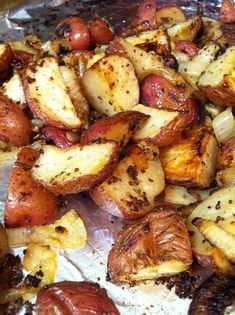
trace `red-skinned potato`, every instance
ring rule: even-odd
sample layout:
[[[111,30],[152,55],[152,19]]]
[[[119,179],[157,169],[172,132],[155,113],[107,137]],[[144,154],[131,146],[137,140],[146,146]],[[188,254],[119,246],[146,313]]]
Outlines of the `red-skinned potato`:
[[[90,33],[91,43],[94,45],[105,45],[109,43],[114,38],[114,34],[110,27],[108,23],[105,19],[103,19],[97,15],[96,14],[90,22],[88,26]]]
[[[235,6],[232,1],[233,0],[224,0],[220,9],[220,13],[219,18],[222,23],[235,23]]]
[[[145,21],[148,21],[151,26],[154,27],[156,24],[156,20],[155,16],[156,10],[156,4],[155,0],[143,0],[143,2],[139,5],[136,17],[134,19],[132,22],[132,25],[136,25],[140,24]]]
[[[73,50],[84,50],[88,49],[90,42],[90,34],[88,28],[85,23],[85,22],[82,18],[76,17],[69,17],[60,22],[56,28],[55,35],[56,33],[57,38],[64,38],[68,41],[70,45]]]
[[[101,315],[105,314],[110,315],[118,315],[120,314],[117,308],[112,300],[108,296],[106,290],[101,288],[98,284],[86,282],[81,282],[63,281],[47,286],[39,291],[36,302],[36,313],[39,315],[55,315],[59,313],[61,315],[72,315],[76,314],[83,315],[93,315],[91,314]]]
[[[182,22],[184,22],[186,19],[185,15],[181,8],[173,4],[170,4],[157,9],[155,19],[156,17],[156,23],[159,24],[176,24]]]
[[[11,68],[11,62],[13,59],[13,54],[10,46],[5,44],[0,44],[0,81],[1,81],[5,80],[8,76]]]
[[[28,52],[19,50],[14,50],[13,53],[14,53],[14,57],[12,61],[12,66],[17,70],[21,70],[27,67],[28,64],[34,59],[34,55]]]
[[[0,139],[9,143],[16,146],[23,146],[29,144],[30,142],[32,132],[31,127],[31,123],[27,116],[23,112],[15,103],[11,101],[5,96],[0,93]]]
[[[5,223],[7,227],[29,226],[40,225],[47,223],[54,218],[57,212],[57,198],[50,192],[40,184],[33,179],[31,173],[31,169],[38,157],[39,153],[31,148],[25,147],[21,149],[10,177],[8,188],[6,204],[4,216]]]
[[[149,117],[139,112],[131,111],[125,111],[127,112],[122,112],[108,118],[101,119],[96,122],[85,132],[83,134],[80,140],[80,142],[82,145],[101,139],[113,140],[119,143],[120,146],[125,146],[128,142],[131,137],[134,133],[146,120]]]
[[[47,141],[51,141],[50,140],[58,147],[62,149],[64,149],[68,148],[74,144],[68,139],[68,138],[65,130],[62,130],[52,126],[45,126],[41,131],[42,134]]]
[[[187,54],[191,59],[197,55],[199,50],[199,49],[196,44],[191,41],[186,41],[187,40],[183,41],[176,41],[175,44],[175,49]]]

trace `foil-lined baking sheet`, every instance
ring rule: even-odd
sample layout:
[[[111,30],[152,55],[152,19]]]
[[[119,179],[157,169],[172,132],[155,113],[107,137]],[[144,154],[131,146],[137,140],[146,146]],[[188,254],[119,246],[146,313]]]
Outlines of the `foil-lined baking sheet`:
[[[174,288],[170,291],[162,285],[156,285],[152,282],[132,287],[115,285],[106,281],[107,261],[108,254],[115,240],[118,233],[123,228],[123,222],[109,215],[100,209],[84,194],[67,196],[67,209],[76,209],[86,225],[88,233],[88,240],[85,249],[79,250],[67,250],[58,252],[58,269],[56,277],[56,281],[68,280],[79,281],[83,280],[97,282],[108,291],[109,296],[113,299],[122,315],[187,315],[190,299],[179,299],[174,292]],[[75,0],[66,1],[62,0],[32,0],[13,6],[8,11],[0,11],[0,40],[4,41],[8,39],[19,39],[26,34],[33,33],[38,35],[45,41],[49,39],[55,25],[63,18],[72,15],[79,15],[88,21],[95,12],[107,19],[115,30],[119,31],[128,24],[135,13],[140,0],[123,0],[99,1],[85,0],[81,1]],[[221,1],[198,1],[176,0],[170,1],[158,0],[157,4],[161,6],[168,3],[175,3],[181,6],[189,16],[199,13],[216,19]],[[4,210],[8,179],[16,154],[12,153],[5,156],[5,159],[0,159],[0,209]],[[22,248],[15,252],[22,254]]]

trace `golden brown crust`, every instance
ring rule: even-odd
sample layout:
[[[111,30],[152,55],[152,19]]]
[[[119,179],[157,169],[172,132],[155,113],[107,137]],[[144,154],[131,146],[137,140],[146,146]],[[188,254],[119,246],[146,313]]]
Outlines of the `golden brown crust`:
[[[235,106],[235,95],[234,91],[231,90],[229,86],[226,82],[226,78],[225,77],[225,82],[220,86],[211,86],[209,85],[200,87],[201,90],[205,97],[206,97],[215,104],[223,106]]]
[[[235,167],[235,138],[233,138],[229,140],[219,149],[217,157],[217,167],[219,170],[222,169],[233,167]]]

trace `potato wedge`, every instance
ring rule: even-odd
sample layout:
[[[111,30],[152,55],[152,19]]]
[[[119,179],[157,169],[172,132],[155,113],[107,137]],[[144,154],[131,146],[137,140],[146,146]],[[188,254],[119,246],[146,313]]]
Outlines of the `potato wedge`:
[[[23,86],[21,80],[20,75],[17,73],[15,73],[7,83],[6,81],[3,85],[3,91],[4,93],[8,98],[16,103],[22,108],[24,108],[26,104],[26,103]]]
[[[31,171],[32,166],[38,158],[38,152],[30,148],[26,147],[21,149],[18,155],[17,160],[11,174],[9,182],[4,217],[5,223],[7,227],[28,226],[41,225],[47,223],[55,217],[57,213],[57,199],[53,194],[32,178]]]
[[[158,156],[158,149],[155,145],[149,146],[143,142],[138,145],[134,145],[127,150],[125,157],[121,160],[108,178],[101,184],[95,187],[90,191],[90,195],[94,202],[102,208],[113,215],[130,219],[140,217],[154,208],[156,204],[155,198],[163,191],[165,183],[163,171]]]
[[[130,61],[125,57],[117,55],[111,55],[100,60],[87,70],[85,72],[82,78],[82,84],[86,95],[91,105],[100,113],[110,116],[118,112],[129,110],[139,102],[139,87],[137,79],[135,75],[134,69]]]
[[[8,44],[0,44],[0,81],[2,81],[6,79],[10,73],[11,67],[11,62],[13,59],[13,54],[11,48]]]
[[[23,112],[14,102],[10,101],[7,97],[0,93],[0,139],[9,143],[15,146],[23,146],[29,144],[31,139],[32,132],[31,127],[31,123],[27,116]]]
[[[57,60],[52,57],[45,57],[36,64],[34,64],[27,68],[22,78],[26,100],[28,105],[35,115],[45,123],[63,129],[78,129],[82,127],[83,122],[76,111],[75,105],[72,102],[58,64]]]
[[[200,77],[198,82],[198,86],[204,95],[206,97],[215,104],[225,106],[235,106],[235,72],[234,68],[235,56],[235,46],[230,46],[225,52],[209,65],[205,71]]]
[[[216,159],[217,151],[217,144],[215,139],[210,130],[206,127],[196,126],[192,130],[188,130],[179,140],[170,146],[162,148],[160,152],[160,158],[165,174],[167,183],[182,185],[188,187],[192,187],[205,188],[209,187],[215,176]]]
[[[115,140],[119,145],[124,147],[129,141],[131,137],[147,119],[149,117],[142,113],[135,111],[125,111],[127,112],[122,112],[110,117],[99,120],[89,127],[89,129],[82,134],[80,141],[82,145],[93,142],[99,139]]]
[[[141,219],[132,223],[124,230],[120,233],[116,242],[109,254],[108,261],[108,273],[111,281],[119,283],[129,283],[144,280],[157,279],[155,278],[176,274],[188,269],[192,262],[192,253],[189,239],[186,228],[177,212],[170,207],[157,208]]]
[[[157,25],[158,24],[176,24],[182,22],[184,22],[186,19],[185,15],[181,8],[176,5],[172,4],[170,4],[165,6],[164,6],[156,10],[156,14],[155,16]]]
[[[222,229],[234,235],[235,235],[235,230],[234,217],[235,213],[234,209],[235,201],[235,186],[231,186],[219,190],[215,192],[210,196],[199,204],[193,211],[188,218],[186,225],[189,231],[190,235],[191,243],[194,254],[199,263],[206,267],[208,267],[217,272],[228,274],[235,274],[234,268],[231,264],[228,259],[222,251],[214,247],[210,244],[193,224],[195,218],[199,218],[212,221]]]
[[[102,182],[110,173],[114,167],[117,161],[119,152],[119,146],[113,141],[102,141],[104,142],[90,144],[85,146],[75,145],[69,148],[63,150],[51,145],[42,145],[40,157],[39,158],[32,169],[32,175],[34,179],[55,194],[60,194],[64,195],[88,190],[94,186]],[[49,164],[51,168],[47,168]]]
[[[199,16],[195,16],[195,17],[174,25],[168,28],[167,30],[169,37],[173,40],[188,40],[193,41],[198,33],[201,27],[202,21],[200,17]]]

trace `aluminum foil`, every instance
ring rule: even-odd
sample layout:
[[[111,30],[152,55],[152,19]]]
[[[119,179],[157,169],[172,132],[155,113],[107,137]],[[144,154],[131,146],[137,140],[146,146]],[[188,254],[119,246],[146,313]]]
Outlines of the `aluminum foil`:
[[[84,280],[97,282],[108,291],[109,296],[113,299],[122,315],[140,315],[144,314],[151,315],[187,315],[190,299],[179,299],[174,292],[174,288],[170,291],[162,285],[157,286],[151,282],[133,287],[125,286],[118,286],[106,281],[106,270],[108,254],[117,235],[124,225],[120,220],[110,216],[100,209],[84,194],[67,196],[67,209],[76,209],[86,225],[88,233],[88,241],[84,250],[68,250],[58,252],[58,269],[55,281],[69,280],[80,281]],[[19,39],[26,34],[33,33],[37,34],[45,41],[49,39],[55,25],[66,16],[77,15],[89,20],[94,12],[108,19],[115,30],[119,31],[128,24],[135,13],[138,4],[142,0],[114,0],[110,1],[72,0],[68,1],[62,0],[31,0],[15,6],[7,11],[0,11],[0,40],[13,39]],[[212,18],[216,18],[221,1],[170,0],[169,3],[175,3],[181,6],[189,16],[199,12]],[[10,172],[16,156],[16,151],[0,159],[0,209],[4,209],[8,180]],[[169,1],[158,0],[158,6],[165,5]],[[22,254],[22,248],[15,252]]]

